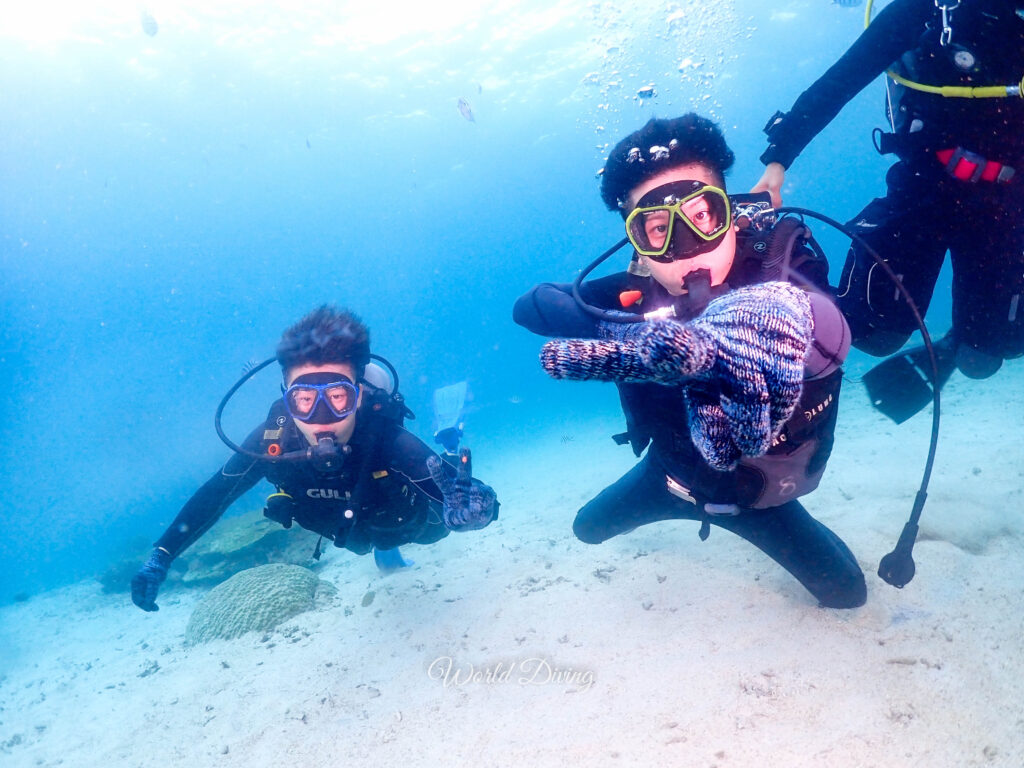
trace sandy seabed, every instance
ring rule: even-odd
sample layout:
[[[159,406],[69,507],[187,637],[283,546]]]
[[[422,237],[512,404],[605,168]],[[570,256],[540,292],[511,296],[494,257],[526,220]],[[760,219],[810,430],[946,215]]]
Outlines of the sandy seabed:
[[[1021,555],[1024,401],[1019,366],[1007,366],[994,380],[972,383],[955,376],[945,390],[942,438],[915,556],[918,576],[900,591],[875,576],[879,557],[892,549],[911,507],[923,467],[930,421],[924,414],[898,428],[870,410],[856,381],[846,384],[835,453],[820,489],[804,501],[809,510],[848,541],[868,576],[868,604],[854,611],[822,610],[795,580],[750,545],[718,529],[702,544],[694,522],[652,524],[599,546],[579,544],[569,530],[575,509],[632,466],[632,456],[607,438],[622,425],[613,418],[557,428],[477,473],[500,491],[502,519],[483,532],[451,536],[433,547],[406,547],[415,567],[383,577],[371,562],[330,549],[315,570],[339,589],[331,605],[296,617],[269,632],[189,648],[184,630],[202,590],[168,589],[161,593],[159,613],[142,614],[122,595],[103,594],[98,583],[80,583],[0,609],[0,765],[15,766],[385,766],[391,765],[800,767],[1023,766],[1024,760],[1024,561]]]

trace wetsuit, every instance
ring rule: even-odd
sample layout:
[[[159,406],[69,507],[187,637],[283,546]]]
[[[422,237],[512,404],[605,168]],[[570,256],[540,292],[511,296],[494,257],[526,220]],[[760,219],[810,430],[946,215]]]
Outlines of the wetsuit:
[[[428,457],[435,455],[426,445],[395,422],[361,409],[349,446],[350,450],[337,471],[320,472],[310,462],[267,462],[236,454],[194,494],[156,544],[175,558],[206,531],[236,499],[265,477],[284,495],[277,498],[270,516],[289,527],[292,519],[303,527],[328,538],[357,554],[366,554],[374,548],[389,549],[408,543],[430,544],[448,535],[449,530],[442,521],[442,496],[425,464]],[[261,454],[274,442],[285,452],[303,450],[308,444],[278,401],[272,408],[266,422],[253,431],[242,445],[246,450]]]
[[[649,443],[650,449],[632,470],[579,510],[573,526],[575,535],[586,543],[599,543],[641,525],[667,519],[688,519],[701,521],[701,538],[705,538],[711,524],[729,530],[754,544],[798,579],[826,607],[848,608],[863,604],[867,596],[863,574],[854,556],[838,536],[808,514],[796,497],[816,488],[831,450],[842,373],[838,366],[848,347],[848,331],[837,309],[823,293],[811,293],[815,322],[815,345],[805,364],[805,380],[800,404],[765,457],[743,459],[735,470],[721,473],[709,466],[691,441],[682,388],[651,383],[617,383],[627,425],[626,437],[639,457]],[[536,286],[515,303],[514,321],[543,336],[597,338],[597,321],[574,302],[569,285],[545,283]],[[621,309],[618,296],[623,290],[640,290],[643,313],[675,303],[677,311],[688,312],[653,279],[626,272],[582,284],[581,293],[587,303],[607,309]],[[741,259],[729,277],[732,285],[745,284]],[[730,290],[728,283],[713,290],[718,294]],[[691,307],[688,314],[695,315],[701,307]],[[624,311],[640,312],[635,304]]]
[[[896,133],[882,136],[882,151],[894,151],[900,159],[887,173],[887,196],[873,200],[850,224],[898,273],[923,313],[928,305],[947,249],[951,254],[953,270],[953,329],[956,341],[995,359],[993,373],[1001,359],[1024,354],[1024,306],[1018,306],[1024,293],[1024,101],[1020,98],[949,98],[897,86],[892,112]],[[964,0],[950,14],[952,34],[948,45],[940,45],[941,17],[934,0],[895,0],[884,9],[836,64],[800,96],[788,114],[779,116],[767,129],[770,145],[760,160],[788,166],[854,95],[890,66],[910,81],[939,86],[983,86],[1019,83],[1024,75],[1024,21],[1010,0]],[[840,307],[850,323],[854,345],[876,356],[896,352],[916,327],[906,305],[868,255],[855,245],[847,258],[838,289]]]

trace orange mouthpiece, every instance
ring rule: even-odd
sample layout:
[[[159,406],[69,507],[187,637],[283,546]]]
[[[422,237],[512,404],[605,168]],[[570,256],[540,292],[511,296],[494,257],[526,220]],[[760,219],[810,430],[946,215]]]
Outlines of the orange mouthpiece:
[[[638,290],[629,290],[619,293],[619,300],[622,307],[628,307],[642,300],[642,292]]]

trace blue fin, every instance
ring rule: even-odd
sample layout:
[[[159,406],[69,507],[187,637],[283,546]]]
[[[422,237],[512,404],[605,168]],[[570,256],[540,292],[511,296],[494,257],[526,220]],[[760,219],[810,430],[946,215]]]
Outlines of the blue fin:
[[[433,402],[436,430],[436,433],[447,428],[457,427],[462,418],[467,391],[467,381],[462,381],[455,384],[437,389],[433,392]]]
[[[414,565],[413,561],[404,559],[398,547],[390,549],[374,549],[373,553],[375,562],[379,570],[384,573],[390,573]]]

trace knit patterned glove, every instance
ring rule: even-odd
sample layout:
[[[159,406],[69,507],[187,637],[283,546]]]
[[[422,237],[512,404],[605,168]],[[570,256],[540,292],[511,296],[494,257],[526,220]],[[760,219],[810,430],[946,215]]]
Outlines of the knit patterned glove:
[[[674,374],[671,380],[663,381],[640,356],[639,340],[631,340],[555,339],[544,344],[541,351],[541,364],[551,377],[558,379],[615,381],[622,382],[644,382],[673,383],[679,379]]]
[[[434,482],[441,491],[443,498],[442,516],[446,527],[454,531],[476,530],[484,527],[497,517],[499,503],[492,488],[471,477],[471,454],[469,448],[463,448],[460,454],[455,478],[450,477],[445,471],[441,459],[433,455],[427,458],[427,467]]]
[[[693,441],[712,468],[723,470],[733,467],[741,455],[762,456],[796,407],[802,390],[804,358],[813,336],[813,322],[809,299],[803,291],[787,283],[775,282],[742,287],[712,301],[701,315],[687,323],[661,321],[645,324],[635,338],[618,341],[560,340],[545,343],[541,357],[542,365],[554,378],[611,380],[623,382],[647,381],[663,384],[692,384],[699,380],[700,387],[687,387],[686,400]]]
[[[159,607],[155,602],[160,586],[166,578],[169,566],[172,559],[167,552],[159,548],[155,548],[147,561],[132,578],[131,585],[131,596],[134,603],[143,610],[149,612],[159,611]]]

